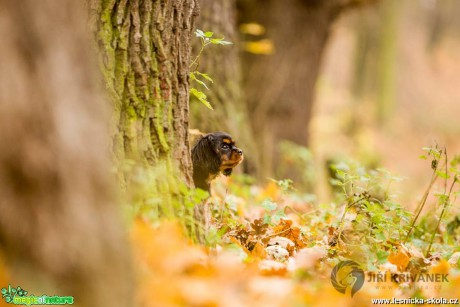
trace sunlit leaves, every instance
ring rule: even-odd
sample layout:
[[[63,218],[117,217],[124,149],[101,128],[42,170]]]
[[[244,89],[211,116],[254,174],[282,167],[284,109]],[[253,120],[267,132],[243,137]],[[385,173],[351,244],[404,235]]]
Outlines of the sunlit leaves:
[[[224,38],[213,38],[214,32],[204,32],[201,30],[197,29],[195,32],[195,35],[201,39],[202,39],[204,45],[206,46],[207,44],[224,45],[231,45],[232,43],[228,41],[225,41]]]
[[[260,24],[256,23],[244,23],[239,26],[240,32],[244,34],[248,34],[252,35],[257,36],[264,34],[266,30],[265,27]]]
[[[243,45],[244,50],[250,53],[261,55],[268,55],[273,53],[274,51],[274,45],[272,41],[268,39],[260,39],[262,40],[244,42]]]
[[[219,45],[229,45],[233,43],[224,40],[224,38],[217,38],[213,37],[214,32],[209,31],[205,32],[199,29],[198,28],[195,32],[196,37],[200,38],[201,43],[201,47],[199,53],[190,65],[190,76],[192,83],[196,83],[202,86],[207,90],[210,90],[206,82],[207,81],[213,83],[212,78],[208,74],[198,71],[199,63],[204,48],[210,44]],[[202,91],[194,87],[192,87],[190,91],[191,95],[207,107],[212,110],[213,108],[207,98],[206,94]]]
[[[267,210],[270,211],[272,211],[276,209],[277,208],[277,204],[270,200],[271,199],[267,199],[262,202],[262,207]]]
[[[191,88],[190,91],[191,94],[195,97],[202,103],[207,107],[212,110],[213,110],[213,108],[207,99],[206,93],[205,95],[204,92],[200,91],[195,88]]]

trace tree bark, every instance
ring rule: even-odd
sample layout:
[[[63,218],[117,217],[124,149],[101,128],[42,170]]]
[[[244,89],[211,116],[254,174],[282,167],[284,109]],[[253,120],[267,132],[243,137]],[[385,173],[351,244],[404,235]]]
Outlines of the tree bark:
[[[31,294],[75,296],[75,306],[131,306],[132,280],[127,242],[118,207],[114,201],[109,148],[107,106],[100,92],[100,82],[92,52],[86,24],[87,18],[85,7],[80,1],[24,0],[19,3],[13,0],[0,0],[0,34],[3,44],[0,64],[0,248],[12,277],[11,286],[20,286]]]
[[[192,185],[192,167],[188,132],[189,122],[189,83],[190,43],[194,18],[199,11],[195,0],[150,1],[136,0],[93,0],[92,7],[97,19],[97,38],[102,52],[101,56],[106,83],[115,105],[113,122],[115,155],[118,161],[135,160],[146,166],[157,166],[164,163],[168,173],[178,174],[185,183]],[[177,182],[173,179],[169,183],[169,188],[173,189]]]
[[[208,110],[200,102],[194,102],[191,107],[192,113],[191,122],[193,127],[205,132],[220,131],[228,132],[243,150],[245,154],[244,168],[246,172],[255,173],[259,167],[257,150],[246,104],[242,90],[242,78],[239,40],[237,19],[236,0],[200,0],[201,12],[196,24],[198,29],[214,32],[216,37],[223,37],[234,44],[227,46],[211,46],[204,51],[201,57],[199,70],[210,75],[214,82],[209,84],[210,90],[205,92],[215,110]]]
[[[281,140],[288,140],[303,146],[308,146],[308,130],[315,93],[315,88],[323,55],[333,23],[344,9],[372,1],[334,0],[327,1],[307,0],[270,1],[254,0],[240,0],[240,23],[255,22],[259,23],[266,28],[266,37],[274,42],[275,49],[273,54],[263,56],[245,53],[243,59],[243,83],[253,129],[258,136],[256,140],[260,154],[258,158],[262,165],[262,173],[258,176],[263,178],[272,174],[279,159],[279,150],[278,145]],[[274,174],[278,177],[295,179],[300,177],[299,170],[292,168],[284,168],[286,172]]]

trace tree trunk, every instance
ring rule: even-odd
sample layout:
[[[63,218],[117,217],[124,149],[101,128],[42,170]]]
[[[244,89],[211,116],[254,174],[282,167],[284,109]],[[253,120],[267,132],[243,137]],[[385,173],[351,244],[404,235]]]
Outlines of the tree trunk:
[[[392,117],[394,109],[396,96],[395,90],[396,84],[396,65],[397,37],[399,2],[395,0],[388,0],[381,3],[381,11],[378,52],[377,65],[378,86],[377,93],[377,119],[379,123],[383,125]]]
[[[210,86],[210,90],[205,92],[215,110],[208,110],[201,103],[195,102],[191,105],[192,113],[192,126],[204,132],[219,131],[224,131],[231,134],[245,154],[244,168],[246,172],[255,173],[258,168],[257,149],[254,139],[246,104],[243,97],[241,79],[241,59],[240,61],[236,4],[236,0],[200,0],[200,16],[197,20],[197,29],[214,32],[216,37],[223,37],[234,44],[229,46],[211,46],[204,51],[200,60],[200,71],[208,73],[214,81]]]
[[[273,54],[263,56],[246,53],[243,59],[244,75],[243,82],[253,129],[259,135],[256,139],[260,154],[258,158],[262,165],[260,177],[271,175],[279,158],[278,144],[283,140],[288,140],[303,146],[308,146],[308,128],[310,121],[316,83],[318,76],[321,62],[332,25],[342,11],[347,8],[367,1],[341,0],[320,1],[312,0],[265,1],[259,0],[240,0],[241,13],[240,18],[240,23],[255,22],[262,24],[266,29],[266,37],[273,41],[275,49]],[[275,175],[280,178],[290,178],[295,179],[301,177],[300,170],[284,167],[285,171]]]
[[[144,166],[155,166],[164,165],[167,169],[166,173],[177,173],[186,184],[191,184],[192,166],[188,133],[189,121],[189,85],[190,41],[193,28],[193,21],[198,12],[196,0],[149,1],[137,0],[93,0],[93,11],[97,12],[97,39],[102,51],[103,69],[107,86],[115,103],[114,122],[114,149],[116,158],[120,161],[132,160],[140,162]],[[163,191],[174,189],[178,181],[162,179]]]
[[[54,295],[75,296],[75,306],[130,306],[132,299],[132,280],[127,242],[118,207],[114,201],[109,148],[107,106],[100,93],[100,82],[87,33],[87,13],[80,1],[24,0],[19,3],[13,0],[0,0],[0,35],[3,44],[0,62],[0,247],[12,276],[11,287],[20,287],[35,295]]]

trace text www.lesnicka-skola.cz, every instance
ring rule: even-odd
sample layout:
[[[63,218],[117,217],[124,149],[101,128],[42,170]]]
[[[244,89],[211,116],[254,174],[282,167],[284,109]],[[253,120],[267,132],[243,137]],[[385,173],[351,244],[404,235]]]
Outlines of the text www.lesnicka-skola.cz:
[[[385,299],[381,299],[375,298],[377,299],[372,299],[372,304],[415,304],[413,305],[421,304],[419,305],[426,304],[432,304],[436,305],[441,304],[449,304],[456,305],[460,304],[459,299],[433,298],[425,298],[427,299],[419,298],[397,298]]]

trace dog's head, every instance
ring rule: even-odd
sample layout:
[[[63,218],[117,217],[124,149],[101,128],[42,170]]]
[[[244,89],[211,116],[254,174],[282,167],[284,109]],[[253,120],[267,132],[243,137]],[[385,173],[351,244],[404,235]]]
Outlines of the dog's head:
[[[199,139],[192,150],[193,170],[193,176],[196,187],[208,190],[210,181],[216,177],[221,172],[228,177],[232,173],[232,169],[243,161],[243,153],[241,149],[237,148],[231,136],[223,132],[215,132],[206,135]]]

